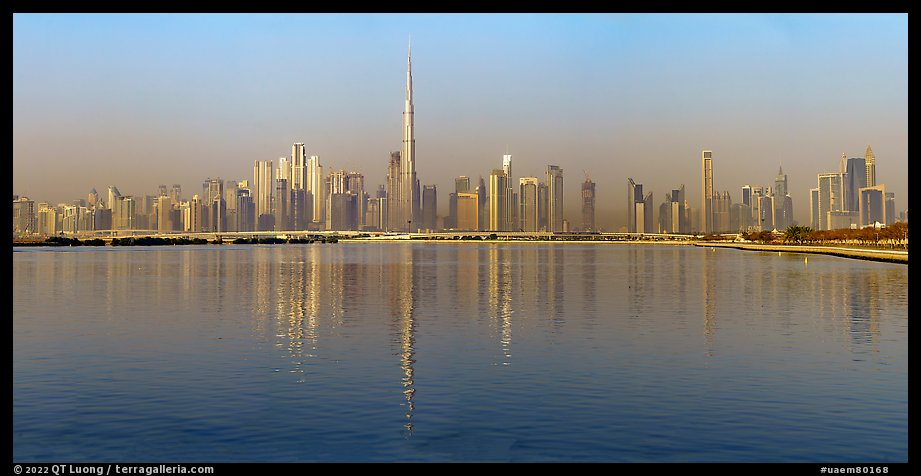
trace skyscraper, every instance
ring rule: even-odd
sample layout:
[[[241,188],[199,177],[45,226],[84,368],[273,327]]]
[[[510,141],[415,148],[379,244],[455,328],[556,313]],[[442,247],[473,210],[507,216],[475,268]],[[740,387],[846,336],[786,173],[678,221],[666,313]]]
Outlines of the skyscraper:
[[[478,214],[478,230],[486,230],[489,225],[489,204],[487,201],[487,190],[485,181],[482,176],[480,176],[475,191],[478,197],[478,205],[479,209]]]
[[[479,224],[479,219],[480,215],[479,196],[477,193],[468,193],[462,192],[457,194],[457,219],[456,228],[459,230],[467,230],[474,231],[480,229]]]
[[[789,202],[785,199],[789,196],[788,180],[787,175],[783,173],[782,165],[779,170],[778,174],[775,178],[773,206],[774,206],[774,228],[781,230],[785,230],[793,221],[793,217],[787,214],[788,211],[785,205]]]
[[[468,176],[460,176],[455,179],[455,191],[449,194],[449,213],[445,220],[444,228],[448,229],[457,227],[457,193],[469,193],[470,189],[470,181]]]
[[[287,186],[290,189],[292,165],[290,157],[283,157],[278,158],[278,166],[275,171],[275,179],[284,179]]]
[[[582,185],[582,231],[590,232],[595,231],[595,184],[587,175]]]
[[[294,143],[292,146],[291,161],[291,169],[290,186],[292,190],[303,190],[307,187],[305,186],[306,174],[306,158],[305,145],[302,143]]]
[[[674,189],[669,193],[665,193],[665,201],[660,205],[659,228],[659,232],[676,233],[685,233],[687,225],[686,206],[684,199],[684,185],[682,184],[679,189]]]
[[[402,230],[404,222],[400,208],[401,204],[400,196],[401,192],[401,181],[402,177],[401,170],[401,151],[392,151],[390,155],[387,172],[386,194],[387,200],[387,224],[386,229],[389,231],[395,231]]]
[[[320,164],[320,156],[313,155],[308,158],[305,184],[306,190],[305,203],[312,203],[312,213],[307,213],[312,216],[312,222],[317,226],[325,222],[325,210],[326,206],[325,181],[323,175],[323,168]]]
[[[875,165],[875,157],[871,149],[869,143],[865,153],[866,179],[867,183],[866,187],[872,187],[878,184],[876,182]]]
[[[506,175],[507,190],[505,195],[506,221],[505,230],[514,230],[518,228],[517,223],[517,193],[514,189],[513,185],[512,166],[512,155],[507,154],[503,156],[503,170]]]
[[[563,169],[556,165],[548,165],[547,170],[547,196],[548,202],[547,217],[548,221],[547,225],[548,231],[559,232],[563,230]]]
[[[471,189],[470,188],[470,181],[469,177],[465,176],[460,176],[455,179],[455,193],[469,193]]]
[[[215,179],[208,178],[203,184],[203,193],[202,198],[205,211],[203,215],[203,226],[206,231],[219,232],[225,231],[225,206],[223,198],[223,180],[219,178]]]
[[[896,222],[895,217],[895,198],[893,192],[885,192],[885,225],[891,225]]]
[[[239,221],[237,215],[237,196],[240,182],[228,180],[224,182],[223,191],[223,197],[225,208],[225,218],[224,222],[226,231],[238,231]]]
[[[279,231],[290,230],[289,215],[289,206],[290,190],[287,177],[281,176],[280,169],[278,175],[275,180],[274,213],[274,230]]]
[[[114,212],[115,202],[121,195],[117,187],[113,185],[108,187],[108,194],[107,198],[106,207]]]
[[[830,229],[829,212],[844,211],[844,174],[840,173],[823,173],[818,175],[818,230],[826,230]]]
[[[867,186],[867,170],[865,158],[851,158],[847,160],[845,183],[845,192],[844,209],[851,211],[859,211],[859,189]]]
[[[422,228],[424,229],[433,231],[437,229],[437,185],[425,185],[422,190]]]
[[[364,196],[363,174],[355,172],[348,172],[344,171],[332,171],[328,177],[327,210],[326,226],[328,230],[357,230],[361,227],[365,210],[361,202]]]
[[[636,233],[635,225],[636,223],[635,213],[636,215],[636,209],[635,205],[636,201],[637,185],[632,178],[627,178],[627,196],[626,211],[627,233]],[[641,186],[640,184],[640,196],[641,194]]]
[[[417,184],[415,165],[414,112],[411,64],[411,49],[408,49],[407,62],[407,71],[406,94],[404,107],[402,128],[403,140],[401,155],[401,166],[400,195],[398,199],[400,216],[398,221],[402,230],[413,231],[419,227],[419,217],[414,216],[414,211],[418,208],[419,198],[419,192]]]
[[[272,216],[272,205],[273,183],[274,179],[273,170],[273,164],[271,160],[264,161],[256,160],[254,164],[254,175],[252,187],[252,193],[255,209],[255,218],[257,225],[257,230],[262,231],[269,231],[274,228],[274,219],[270,220],[273,224],[271,228],[267,227],[265,216]],[[203,206],[209,206],[205,202]]]
[[[643,191],[643,185],[635,183],[632,178],[628,178],[627,229],[629,233],[652,233],[655,226],[652,219],[653,210],[652,193],[650,192],[644,196]]]
[[[92,188],[87,198],[87,202],[90,207],[94,207],[97,205],[98,201],[98,194],[95,188]]]
[[[713,178],[712,151],[705,149],[702,153],[702,178],[700,220],[700,229],[705,233],[711,233],[714,227],[713,212],[713,200],[714,196],[713,187]]]
[[[519,199],[520,203],[519,208],[520,224],[519,226],[522,231],[529,232],[534,232],[539,231],[538,212],[538,196],[539,180],[535,177],[524,177],[519,179]]]
[[[859,191],[859,222],[860,226],[866,226],[873,225],[877,222],[882,224],[886,224],[886,203],[885,196],[886,194],[884,185],[877,185],[877,186],[861,188]]]
[[[34,201],[26,197],[17,197],[13,202],[13,235],[31,235],[37,231],[37,227],[36,210]]]
[[[821,221],[819,217],[820,213],[819,204],[819,188],[810,189],[810,227],[814,230],[821,230],[820,225]]]
[[[489,222],[488,229],[495,231],[508,231],[508,178],[504,170],[500,169],[494,169],[490,175],[489,190]]]

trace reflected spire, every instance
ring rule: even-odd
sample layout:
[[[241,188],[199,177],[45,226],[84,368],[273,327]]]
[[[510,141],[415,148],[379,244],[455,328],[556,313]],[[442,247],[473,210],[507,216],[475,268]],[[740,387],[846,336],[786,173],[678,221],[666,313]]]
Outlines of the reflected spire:
[[[405,400],[406,410],[405,414],[406,420],[404,427],[411,434],[413,430],[414,397],[415,391],[414,383],[415,343],[414,296],[415,291],[411,250],[408,257],[391,267],[392,272],[391,301],[390,306],[396,329],[394,339],[400,348],[399,355],[399,361],[402,374],[400,382]]]

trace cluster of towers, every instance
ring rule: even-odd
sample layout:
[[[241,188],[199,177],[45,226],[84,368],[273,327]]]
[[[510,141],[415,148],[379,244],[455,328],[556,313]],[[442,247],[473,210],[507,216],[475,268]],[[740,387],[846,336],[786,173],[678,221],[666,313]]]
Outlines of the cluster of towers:
[[[713,186],[713,151],[704,149],[701,155],[702,179],[700,217],[696,229],[703,233],[714,233],[782,230],[794,224],[792,199],[789,193],[788,179],[781,166],[772,186],[760,186],[744,185],[741,191],[742,201],[734,204],[728,191],[716,192]]]
[[[868,144],[864,157],[854,157],[848,158],[846,152],[841,155],[838,172],[819,173],[817,187],[810,190],[810,212],[811,228],[819,230],[828,230],[868,226],[878,224],[891,224],[896,222],[894,193],[887,193],[883,184],[878,184],[876,180],[876,160],[871,148]]]
[[[483,178],[479,177],[479,182],[474,189],[468,176],[462,176],[455,178],[455,191],[449,194],[449,212],[444,224],[445,229],[469,231],[523,231],[528,232],[551,231],[568,231],[568,223],[563,218],[562,210],[563,182],[563,169],[556,165],[547,165],[544,182],[536,177],[519,177],[517,187],[513,186],[512,171],[512,155],[506,154],[503,158],[501,169],[495,169],[490,173],[488,186]],[[592,221],[594,216],[594,184],[592,184]]]

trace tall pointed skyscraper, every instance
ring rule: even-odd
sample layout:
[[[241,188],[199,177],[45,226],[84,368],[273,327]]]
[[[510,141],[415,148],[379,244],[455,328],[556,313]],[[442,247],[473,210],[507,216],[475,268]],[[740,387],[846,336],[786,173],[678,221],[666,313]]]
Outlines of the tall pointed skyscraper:
[[[866,179],[866,186],[871,187],[876,185],[875,162],[875,157],[871,149],[869,143],[865,153]]]
[[[411,60],[411,46],[409,44],[407,60],[407,72],[406,93],[403,116],[403,138],[401,154],[401,181],[399,201],[400,219],[401,228],[404,223],[407,231],[414,231],[421,225],[419,217],[414,216],[415,203],[419,203],[418,190],[416,186],[415,155],[414,124],[413,98]]]

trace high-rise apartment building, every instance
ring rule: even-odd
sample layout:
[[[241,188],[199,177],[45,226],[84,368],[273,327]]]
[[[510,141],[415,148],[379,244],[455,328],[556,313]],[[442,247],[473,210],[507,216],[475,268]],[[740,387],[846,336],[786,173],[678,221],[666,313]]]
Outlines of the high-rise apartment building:
[[[627,178],[627,192],[628,196],[627,211],[627,229],[628,233],[652,233],[655,228],[655,224],[652,218],[653,211],[652,194],[651,192],[643,196],[643,184],[636,184],[632,178]]]
[[[595,231],[595,184],[587,175],[582,185],[581,190],[582,212],[582,231],[589,232]]]
[[[788,200],[789,194],[788,176],[784,174],[781,166],[774,182],[773,207],[774,205],[774,229],[783,230],[792,224],[793,220],[792,213],[792,199]]]
[[[819,197],[819,188],[810,189],[810,227],[814,230],[821,230],[820,226],[821,222],[820,218]]]
[[[460,176],[455,179],[455,191],[449,194],[449,210],[448,215],[445,220],[444,228],[448,229],[457,228],[457,193],[470,193],[470,179],[466,176]]]
[[[469,177],[465,176],[460,176],[455,179],[455,193],[469,193],[471,190],[470,185],[470,181]]]
[[[437,185],[425,185],[422,190],[422,229],[434,231],[437,229]]]
[[[468,193],[462,192],[457,194],[457,221],[456,228],[459,230],[473,231],[480,230],[480,225],[481,208],[479,204],[480,195],[476,193]]]
[[[306,190],[307,168],[307,159],[305,145],[304,143],[294,143],[292,146],[291,161],[290,186],[292,190]]]
[[[399,198],[401,193],[401,184],[402,176],[401,169],[402,163],[400,151],[392,151],[390,155],[387,172],[387,186],[386,190],[387,206],[387,231],[398,231],[404,229],[405,222],[402,218],[402,214],[400,208],[402,202]]]
[[[274,227],[274,218],[270,220],[262,217],[273,216],[273,202],[272,204],[274,178],[273,171],[273,164],[271,160],[256,160],[254,163],[254,176],[251,190],[255,208],[255,217],[258,231],[271,231]],[[267,227],[271,221],[272,227]]]
[[[834,212],[845,211],[845,193],[844,188],[845,174],[839,173],[823,173],[818,175],[818,230],[829,230],[831,226],[829,219],[829,212]]]
[[[490,175],[489,190],[489,222],[488,229],[494,231],[508,231],[508,177],[503,169],[494,169]]]
[[[862,188],[859,191],[859,222],[860,226],[869,226],[877,223],[886,224],[886,202],[885,198],[886,194],[884,185],[879,185],[875,186]]]
[[[547,194],[548,205],[547,210],[547,223],[548,231],[557,232],[563,231],[563,169],[556,165],[548,165],[546,174]]]
[[[113,185],[108,187],[106,207],[114,212],[114,206],[115,202],[121,195],[117,187]]]
[[[160,233],[170,232],[174,230],[171,213],[173,206],[172,199],[166,195],[162,195],[157,198],[157,208],[158,216],[157,231]]]
[[[237,213],[237,231],[255,231],[257,227],[256,209],[251,190],[242,186],[237,191]]]
[[[503,157],[502,168],[506,175],[507,190],[505,195],[506,221],[505,230],[514,230],[518,228],[517,223],[518,219],[517,200],[518,200],[517,193],[513,185],[512,166],[512,155],[506,153]]]
[[[701,188],[700,225],[701,231],[705,233],[711,233],[714,231],[713,202],[714,197],[713,182],[712,150],[704,150],[702,153],[702,184]]]
[[[479,208],[478,213],[478,230],[486,230],[489,226],[489,203],[487,200],[487,187],[484,179],[481,175],[479,178],[477,187],[475,188],[475,192],[478,196],[478,204]]]
[[[669,193],[665,193],[665,201],[660,205],[659,220],[659,233],[687,233],[688,224],[687,209],[687,205],[684,199],[684,185],[682,184],[679,189],[674,189]]]
[[[325,187],[326,181],[323,174],[323,167],[320,163],[320,157],[317,155],[311,155],[307,161],[307,166],[305,184],[307,195],[304,200],[311,203],[313,207],[311,217],[313,224],[318,227],[325,222],[326,196],[326,192]]]
[[[539,232],[538,191],[540,185],[539,180],[535,177],[524,177],[519,179],[519,209],[520,223],[519,227],[522,231],[529,232]]]
[[[843,206],[845,210],[854,211],[858,211],[859,207],[859,190],[868,186],[866,160],[858,157],[859,158],[851,158],[847,160],[845,181],[845,198]]]
[[[275,180],[275,193],[273,198],[274,204],[273,208],[274,220],[274,227],[275,231],[281,231],[290,230],[289,215],[289,205],[290,189],[288,183],[288,178],[284,177],[281,173],[278,173]]]
[[[203,216],[203,224],[205,231],[216,232],[221,232],[225,231],[225,205],[223,197],[223,180],[219,178],[215,179],[208,178],[203,184],[203,190],[202,197],[204,211]]]
[[[182,201],[181,186],[180,184],[172,184],[170,190],[169,195],[175,205]]]
[[[13,202],[13,218],[12,227],[14,236],[26,236],[37,232],[37,219],[36,210],[34,201],[26,197],[17,197]]]

